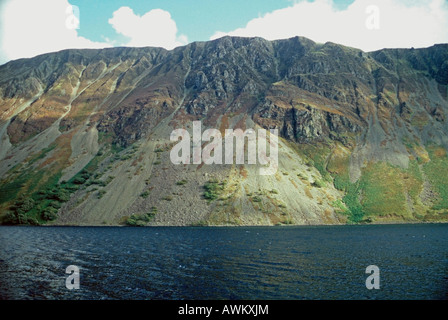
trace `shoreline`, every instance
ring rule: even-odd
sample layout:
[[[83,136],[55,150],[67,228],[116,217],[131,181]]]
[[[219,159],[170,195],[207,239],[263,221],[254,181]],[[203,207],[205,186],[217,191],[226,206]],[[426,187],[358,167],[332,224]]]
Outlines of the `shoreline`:
[[[88,224],[83,225],[69,224],[58,224],[36,225],[0,225],[0,227],[58,227],[62,228],[67,227],[81,227],[79,228],[88,227],[94,227],[96,228],[101,227],[105,228],[109,227],[118,228],[258,228],[280,228],[303,227],[303,228],[310,227],[322,227],[361,226],[372,226],[395,225],[416,225],[439,224],[447,224],[448,221],[380,221],[382,222],[350,224],[305,224],[301,225],[297,224],[273,225],[159,225],[137,226],[120,225]]]

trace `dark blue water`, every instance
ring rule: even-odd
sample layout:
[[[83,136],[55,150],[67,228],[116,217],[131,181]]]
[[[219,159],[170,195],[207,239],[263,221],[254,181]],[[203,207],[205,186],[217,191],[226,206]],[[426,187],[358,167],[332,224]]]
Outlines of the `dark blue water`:
[[[448,299],[448,224],[416,225],[286,227],[192,228],[46,227],[0,227],[0,298],[5,299]],[[67,290],[65,268],[74,264],[80,268],[80,290]],[[380,290],[367,290],[365,283],[368,276],[364,271],[371,264],[380,268]]]

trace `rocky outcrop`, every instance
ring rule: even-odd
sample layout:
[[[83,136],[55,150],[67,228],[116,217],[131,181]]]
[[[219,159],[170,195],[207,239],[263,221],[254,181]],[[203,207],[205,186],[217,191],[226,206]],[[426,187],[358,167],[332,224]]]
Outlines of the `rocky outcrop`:
[[[299,108],[292,107],[288,108],[282,108],[269,101],[262,105],[258,110],[259,120],[262,125],[264,124],[269,129],[277,128],[286,139],[300,143],[306,143],[316,141],[320,141],[326,138],[330,138],[336,140],[340,139],[340,135],[346,133],[360,133],[362,128],[358,123],[342,115],[322,110],[306,105]],[[270,126],[265,124],[274,122],[279,125]]]

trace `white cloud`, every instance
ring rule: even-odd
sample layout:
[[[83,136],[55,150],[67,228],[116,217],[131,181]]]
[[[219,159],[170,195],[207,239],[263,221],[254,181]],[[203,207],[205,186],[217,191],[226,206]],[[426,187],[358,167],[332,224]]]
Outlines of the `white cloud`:
[[[21,58],[33,57],[39,54],[70,48],[101,48],[110,46],[106,43],[94,42],[78,35],[76,27],[76,20],[73,19],[73,11],[69,9],[71,6],[67,0],[14,0],[2,4],[0,18],[2,22],[0,33],[0,63],[4,63],[10,60]]]
[[[289,38],[297,35],[306,37],[321,43],[329,41],[370,51],[385,48],[410,47],[426,47],[437,43],[448,42],[448,3],[443,0],[356,0],[344,10],[338,10],[333,7],[331,0],[316,0],[312,2],[304,1],[294,4],[290,7],[274,11],[263,16],[249,21],[245,27],[228,32],[217,32],[209,39],[215,39],[226,35],[252,37],[259,36],[269,40]],[[379,20],[379,29],[369,28],[366,24],[367,19],[370,26]],[[368,7],[373,5],[378,9],[378,15],[373,11],[366,11]]]
[[[167,49],[171,49],[175,47],[183,45],[187,43],[187,39],[185,35],[178,35],[176,23],[172,18],[169,12],[159,9],[154,9],[146,13],[142,16],[136,15],[130,7],[121,7],[113,13],[113,17],[108,21],[116,31],[131,39],[124,45],[135,47],[153,46],[158,47],[163,47]]]
[[[316,0],[312,2],[306,1],[295,2],[289,7],[271,12],[248,22],[246,26],[229,32],[216,32],[211,40],[224,35],[247,36],[260,36],[270,40],[292,37],[298,35],[307,37],[317,42],[331,41],[359,48],[368,51],[389,47],[425,47],[437,43],[448,42],[448,0],[356,0],[344,10],[335,9],[331,0]],[[70,27],[75,20],[70,20],[71,12],[67,12],[70,0],[0,0],[0,64],[13,59],[28,57],[69,48],[100,48],[118,45],[118,41],[104,37],[102,42],[95,42],[78,35],[78,30]],[[189,43],[187,37],[179,33],[175,22],[169,12],[159,9],[152,10],[141,16],[135,14],[130,7],[121,7],[113,13],[109,23],[118,33],[128,37],[129,41],[119,45],[136,46],[159,46],[169,49]],[[378,30],[369,30],[366,26],[366,20],[370,17],[365,8],[372,4],[379,8],[380,26]]]

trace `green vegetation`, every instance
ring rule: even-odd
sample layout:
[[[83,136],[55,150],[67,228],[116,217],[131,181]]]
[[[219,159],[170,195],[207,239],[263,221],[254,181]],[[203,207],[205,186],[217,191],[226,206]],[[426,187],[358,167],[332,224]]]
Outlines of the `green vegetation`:
[[[124,161],[132,158],[132,154],[125,154],[121,156],[120,159],[120,160]]]
[[[80,185],[85,183],[86,181],[87,180],[81,177],[77,177],[75,178],[71,181],[75,184],[76,184]]]
[[[185,185],[187,182],[188,181],[184,179],[184,180],[177,181],[176,184],[177,185]]]
[[[139,146],[135,144],[130,147],[126,148],[122,146],[115,143],[113,143],[111,148],[111,152],[115,155],[111,158],[113,162],[119,160],[124,161],[132,158],[134,154],[138,151],[139,147]],[[96,154],[99,155],[99,154],[100,153]]]
[[[300,145],[300,150],[299,154],[301,154],[304,158],[305,164],[308,166],[314,166],[319,172],[325,181],[331,182],[332,178],[330,174],[327,170],[327,164],[326,164],[328,156],[331,151],[330,147],[324,143],[318,144],[306,144]]]
[[[406,185],[409,191],[409,193],[414,202],[417,202],[418,198],[423,187],[423,180],[422,173],[419,167],[418,160],[412,160],[409,164],[409,169],[408,167],[407,174],[403,177],[406,181]]]
[[[204,194],[204,198],[211,201],[216,200],[220,195],[225,188],[226,184],[226,181],[220,182],[218,180],[214,179],[213,180],[209,180],[204,186],[205,191]]]
[[[408,169],[398,168],[384,162],[369,163],[362,171],[362,175],[360,179],[354,183],[350,182],[347,171],[343,170],[334,176],[334,186],[345,193],[342,199],[343,203],[337,201],[333,202],[333,206],[339,209],[339,213],[347,214],[349,223],[372,222],[378,217],[398,217],[401,219],[412,219],[423,214],[424,208],[419,197],[423,187],[423,178],[417,160],[411,160]],[[408,206],[412,204],[412,209]]]
[[[7,212],[5,224],[25,224],[38,225],[39,223],[36,218],[28,214],[35,207],[35,203],[34,199],[21,197],[16,201],[12,207],[11,206],[12,211]]]
[[[70,192],[62,188],[57,182],[57,181],[61,174],[57,174],[49,179],[43,187],[41,191],[30,194],[22,194],[9,208],[9,210],[5,216],[3,222],[5,224],[24,224],[39,225],[46,222],[55,220],[58,216],[57,213],[62,204],[70,199]]]
[[[357,223],[361,221],[365,214],[362,206],[359,200],[362,187],[360,181],[355,183],[351,183],[347,184],[346,189],[346,193],[343,198],[343,202],[344,202],[348,209],[347,213],[349,214],[349,222],[353,223]]]
[[[448,209],[448,185],[447,181],[448,173],[448,159],[446,151],[441,147],[431,146],[427,148],[429,156],[431,161],[430,161],[423,165],[423,170],[432,185],[438,193],[438,197],[437,202],[433,205],[432,209],[435,210]]]
[[[31,159],[28,163],[28,165],[32,165],[38,160],[42,159],[47,156],[48,153],[56,148],[57,145],[54,143],[52,144],[51,144],[46,148],[45,148],[36,156]]]
[[[25,185],[25,184],[29,178],[26,174],[22,174],[13,180],[5,183],[0,184],[0,203],[3,203],[8,202],[13,200],[17,197],[18,193]]]
[[[377,216],[405,216],[408,210],[406,196],[406,190],[403,185],[402,172],[400,168],[395,167],[383,162],[378,162],[373,164],[369,164],[363,171],[363,175],[361,179],[361,185],[363,189],[363,200],[362,202],[364,211],[370,215]]]
[[[95,156],[87,165],[68,181],[59,182],[61,175],[61,170],[49,176],[45,176],[43,170],[36,170],[33,166],[19,171],[19,167],[12,168],[18,172],[15,177],[8,182],[0,186],[0,204],[12,202],[2,221],[5,224],[24,224],[41,225],[58,218],[58,211],[65,202],[69,201],[72,193],[80,189],[93,184],[97,184],[103,186],[107,185],[113,178],[112,176],[108,177],[105,181],[99,180],[101,174],[92,174],[97,170],[101,157]],[[44,154],[52,150],[54,146],[44,150],[39,154],[32,158],[31,163],[44,157]],[[98,198],[101,198],[105,192],[101,189],[98,193]]]
[[[147,198],[149,196],[150,192],[147,190],[143,192],[139,195],[143,198]]]
[[[200,220],[196,222],[191,224],[191,226],[196,227],[204,227],[209,225],[209,223],[205,220]]]
[[[335,208],[339,210],[335,210],[339,213],[346,213],[347,209],[347,208],[343,202],[342,200],[339,199],[335,200],[330,204]]]
[[[348,170],[348,158],[343,156],[336,156],[329,162],[329,166],[333,175],[333,183],[336,189],[344,192],[345,194],[342,199],[342,203],[337,201],[332,204],[338,207],[340,213],[348,215],[348,223],[359,223],[363,218],[365,214],[363,207],[360,201],[360,197],[363,189],[362,181],[359,180],[354,183],[350,182]]]
[[[158,211],[156,207],[151,207],[150,211],[148,213],[138,214],[134,214],[129,217],[125,220],[125,224],[129,226],[144,226],[146,225],[154,218]]]
[[[121,152],[125,149],[124,147],[117,143],[113,142],[111,145],[111,151],[116,154],[120,153]]]
[[[312,184],[314,187],[321,188],[326,187],[325,181],[324,183],[322,180],[316,178]]]
[[[104,190],[99,190],[97,193],[97,198],[100,199],[106,194],[106,191]]]
[[[0,204],[11,202],[19,196],[19,192],[24,191],[24,189],[32,191],[38,184],[42,182],[44,175],[42,171],[35,171],[34,164],[39,160],[44,158],[51,151],[56,147],[56,144],[52,144],[37,154],[31,157],[27,162],[26,168],[23,164],[17,164],[8,171],[14,173],[13,178],[11,178],[6,181],[2,181],[0,184]]]

